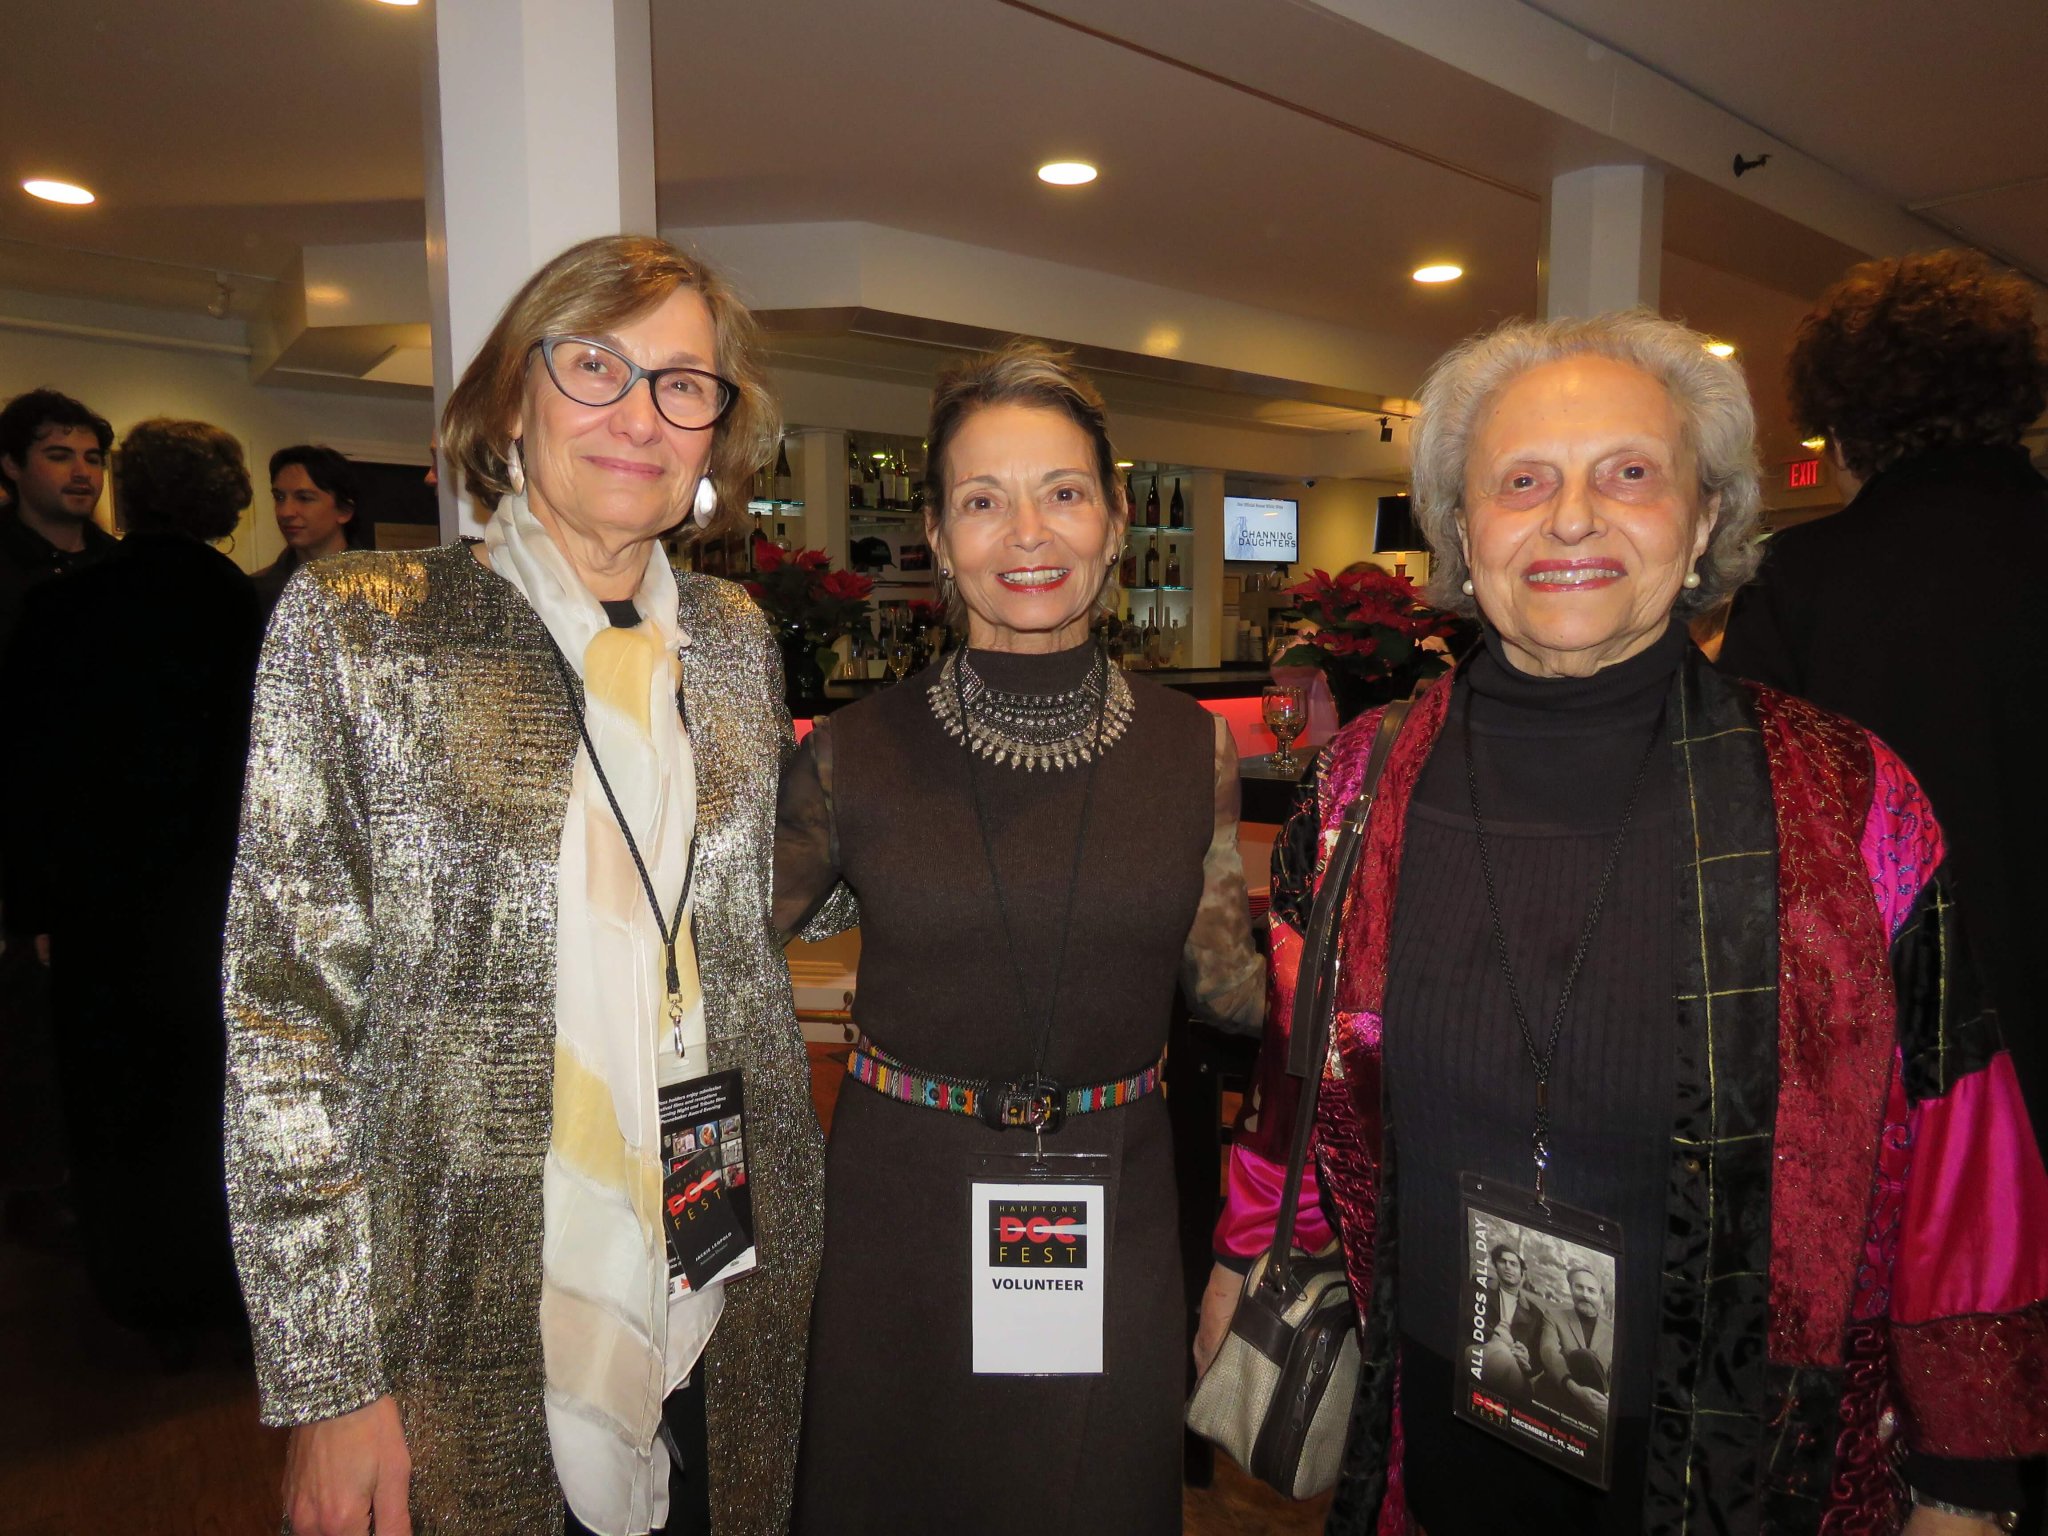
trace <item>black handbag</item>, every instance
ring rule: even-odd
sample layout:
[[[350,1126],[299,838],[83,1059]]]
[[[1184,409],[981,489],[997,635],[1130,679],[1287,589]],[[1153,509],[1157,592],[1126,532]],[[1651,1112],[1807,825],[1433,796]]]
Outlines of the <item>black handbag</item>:
[[[1293,1251],[1295,1219],[1335,1008],[1339,928],[1381,772],[1410,705],[1406,700],[1388,705],[1368,756],[1360,790],[1347,807],[1315,898],[1299,967],[1290,1031],[1288,1072],[1299,1080],[1294,1136],[1272,1243],[1248,1273],[1229,1334],[1190,1398],[1185,1422],[1257,1477],[1289,1498],[1306,1499],[1327,1490],[1337,1482],[1360,1365],[1357,1319],[1340,1242],[1313,1256]]]

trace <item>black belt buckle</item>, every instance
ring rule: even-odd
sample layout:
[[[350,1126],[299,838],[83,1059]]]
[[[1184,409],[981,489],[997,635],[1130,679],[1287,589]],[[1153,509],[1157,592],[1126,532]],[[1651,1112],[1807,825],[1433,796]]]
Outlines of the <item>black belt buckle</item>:
[[[982,1118],[995,1129],[1023,1129],[1045,1134],[1057,1132],[1066,1117],[1065,1090],[1050,1080],[1034,1080],[991,1085],[987,1100],[988,1107]]]

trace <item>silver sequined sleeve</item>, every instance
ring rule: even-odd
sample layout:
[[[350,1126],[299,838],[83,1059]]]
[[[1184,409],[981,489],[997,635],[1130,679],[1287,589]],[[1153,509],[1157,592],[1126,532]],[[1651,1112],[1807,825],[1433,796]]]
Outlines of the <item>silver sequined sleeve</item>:
[[[861,917],[857,900],[842,878],[832,801],[829,717],[820,717],[800,747],[792,739],[784,753],[778,794],[773,873],[773,927],[778,941],[786,944],[794,936],[813,943],[858,926]]]
[[[303,578],[290,583],[269,630],[259,675],[239,846],[226,933],[224,972],[228,1046],[225,1122],[227,1179],[237,1257],[251,1323],[263,1420],[272,1424],[302,1423],[357,1408],[388,1390],[370,1303],[369,1208],[356,1142],[365,1091],[351,1075],[352,1046],[362,1029],[372,963],[368,840],[340,662],[329,642],[336,632],[326,588]]]

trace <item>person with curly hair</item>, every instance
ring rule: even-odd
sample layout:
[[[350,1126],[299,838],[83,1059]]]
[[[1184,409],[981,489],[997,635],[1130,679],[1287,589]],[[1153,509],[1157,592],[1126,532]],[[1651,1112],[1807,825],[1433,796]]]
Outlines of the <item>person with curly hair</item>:
[[[116,515],[126,535],[102,562],[49,580],[28,594],[0,685],[33,750],[7,754],[0,802],[12,808],[1,827],[10,919],[38,936],[48,961],[75,1201],[90,1274],[104,1313],[149,1334],[167,1364],[185,1357],[195,1330],[241,1320],[229,1240],[220,1133],[225,1043],[220,958],[263,613],[248,577],[210,543],[232,532],[252,493],[240,443],[206,422],[154,419],[131,428],[116,458]]]
[[[1984,980],[1999,1004],[2011,1053],[2038,1128],[2048,1121],[2048,932],[2048,820],[2041,817],[2032,781],[2048,754],[2048,654],[2040,621],[2039,574],[2048,567],[2048,485],[2020,441],[2048,400],[2048,336],[2035,318],[2036,289],[1973,252],[1951,250],[1858,265],[1824,295],[1799,329],[1787,367],[1792,405],[1803,430],[1826,434],[1842,468],[1863,483],[1840,513],[1775,535],[1758,581],[1736,598],[1719,664],[1729,673],[1790,691],[1854,719],[1899,752],[1920,780],[1941,823]]]

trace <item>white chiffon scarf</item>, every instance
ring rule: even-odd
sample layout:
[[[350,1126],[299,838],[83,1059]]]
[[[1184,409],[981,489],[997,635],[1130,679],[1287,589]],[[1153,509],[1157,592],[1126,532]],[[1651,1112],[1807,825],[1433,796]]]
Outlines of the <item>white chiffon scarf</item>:
[[[555,1467],[569,1506],[597,1536],[637,1536],[666,1522],[669,1458],[660,1437],[662,1401],[693,1369],[723,1310],[723,1287],[671,1297],[662,1222],[657,1086],[703,1071],[706,1027],[688,914],[676,948],[684,1009],[680,1058],[668,1016],[665,945],[632,859],[585,748],[579,745],[558,857],[556,1011],[552,1137],[545,1163],[540,1322],[545,1369],[545,1409]],[[484,542],[492,567],[526,597],[584,685],[587,728],[668,918],[682,886],[696,811],[695,761],[676,705],[682,646],[675,575],[657,547],[634,600],[643,622],[635,629],[616,629],[522,497],[506,497],[490,519]]]

